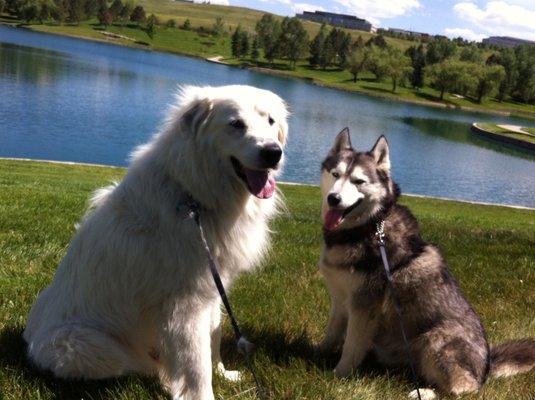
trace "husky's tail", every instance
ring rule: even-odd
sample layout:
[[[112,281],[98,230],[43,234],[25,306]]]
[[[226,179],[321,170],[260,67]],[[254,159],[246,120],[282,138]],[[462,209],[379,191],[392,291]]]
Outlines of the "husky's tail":
[[[535,367],[535,340],[531,339],[521,339],[523,340],[510,341],[491,348],[490,355],[491,360],[490,375],[494,377],[505,377],[529,371]]]

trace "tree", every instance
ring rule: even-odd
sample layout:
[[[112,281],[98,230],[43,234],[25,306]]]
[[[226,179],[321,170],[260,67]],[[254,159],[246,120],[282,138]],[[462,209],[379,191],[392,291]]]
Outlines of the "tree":
[[[172,19],[169,19],[166,23],[166,27],[169,28],[175,28],[176,26],[176,20]]]
[[[410,79],[411,85],[415,88],[422,88],[424,85],[425,70],[426,62],[424,46],[421,43],[418,47],[414,46],[410,47],[405,54],[410,57],[411,61],[412,68],[412,72],[410,75]]]
[[[477,46],[473,45],[468,45],[470,46],[465,46],[461,51],[459,59],[462,61],[470,62],[475,63],[481,63],[483,60],[483,55],[481,51]]]
[[[353,82],[357,83],[358,74],[366,70],[367,68],[368,59],[370,54],[370,47],[361,47],[359,48],[354,48],[350,55],[347,63],[347,67],[349,71],[353,76]]]
[[[241,25],[238,25],[233,34],[231,38],[231,47],[232,55],[237,58],[241,58],[245,56],[249,53],[249,36],[247,32],[242,29]]]
[[[535,101],[535,46],[527,45],[523,45],[521,46],[517,46],[514,50],[516,62],[516,81],[513,89],[511,93],[514,99],[526,103],[530,103]]]
[[[1,14],[4,10],[5,6],[5,0],[0,0],[0,12]]]
[[[128,2],[126,2],[122,8],[119,13],[119,17],[120,21],[125,22],[127,22],[128,21],[133,10],[133,6],[132,3]]]
[[[322,24],[319,31],[312,41],[310,42],[309,46],[309,50],[310,56],[309,61],[312,66],[316,66],[320,64],[320,61],[322,57],[323,49],[326,36],[326,25]]]
[[[392,90],[395,93],[398,83],[402,81],[411,73],[413,69],[411,65],[411,61],[409,57],[405,56],[402,51],[397,48],[388,48],[387,53],[387,58],[388,70],[387,75],[391,78],[393,87]]]
[[[139,5],[134,8],[130,17],[130,21],[134,22],[138,24],[143,22],[146,20],[146,16],[145,11],[142,6],[139,6]]]
[[[121,0],[114,0],[110,6],[109,9],[109,11],[114,21],[118,19],[120,14],[123,7],[123,2],[122,4]]]
[[[387,50],[372,46],[369,51],[370,51],[368,58],[367,65],[367,69],[373,74],[374,74],[377,81],[381,81],[383,78],[389,74],[390,67],[389,62],[389,56]]]
[[[189,19],[186,19],[183,24],[182,27],[182,29],[186,30],[190,30],[191,28],[191,23]]]
[[[265,58],[271,63],[273,63],[274,59],[280,55],[280,42],[279,38],[281,30],[280,23],[270,14],[264,14],[261,19],[257,23],[255,29],[257,34],[260,46],[263,48]]]
[[[302,58],[305,54],[308,42],[308,35],[301,22],[298,18],[294,17],[293,18],[285,17],[281,25],[281,32],[278,40],[280,44],[280,49],[282,56],[287,57],[290,61],[290,68],[295,70],[295,66],[298,59]]]
[[[518,72],[515,53],[511,48],[504,48],[498,53],[494,53],[486,60],[486,65],[499,65],[503,66],[505,73],[504,78],[499,85],[497,98],[501,102],[510,94],[518,78]]]
[[[103,26],[104,26],[105,30],[113,21],[113,17],[110,12],[104,1],[99,10],[98,15],[99,24]]]
[[[225,27],[223,21],[221,17],[217,17],[212,27],[212,34],[217,37],[222,37],[225,32]]]
[[[37,19],[39,15],[39,9],[36,3],[30,3],[28,4],[27,4],[21,9],[20,14],[20,18],[24,20],[28,23],[29,23],[33,20]]]
[[[47,1],[43,1],[40,6],[38,18],[41,24],[50,18],[53,6]]]
[[[259,44],[258,37],[255,35],[252,45],[251,52],[251,57],[253,60],[257,60],[258,59],[260,55],[259,48]]]
[[[75,23],[79,23],[84,17],[84,0],[68,0],[70,1],[66,2],[67,6],[67,10],[68,20]]]
[[[87,17],[92,17],[97,16],[100,8],[100,4],[98,0],[85,0],[83,6],[84,11],[84,15]]]
[[[475,72],[477,82],[476,91],[477,102],[481,103],[483,99],[497,89],[499,85],[504,78],[505,74],[505,70],[503,66],[499,65],[491,65],[489,66],[481,65],[478,70],[471,72],[473,73]]]
[[[371,46],[374,45],[380,48],[384,49],[388,47],[386,40],[383,35],[378,35],[369,39],[366,43],[367,46]]]
[[[153,14],[151,14],[147,19],[147,21],[146,32],[149,37],[152,40],[154,38],[156,26],[158,23],[158,21],[155,15]]]
[[[455,43],[446,38],[436,38],[428,44],[427,49],[426,60],[427,64],[435,64],[443,61],[455,55],[457,48]]]
[[[459,86],[461,82],[466,81],[469,77],[467,73],[466,63],[453,60],[445,60],[443,62],[427,67],[427,72],[431,80],[431,85],[440,91],[440,100],[443,100],[445,91],[450,91]]]

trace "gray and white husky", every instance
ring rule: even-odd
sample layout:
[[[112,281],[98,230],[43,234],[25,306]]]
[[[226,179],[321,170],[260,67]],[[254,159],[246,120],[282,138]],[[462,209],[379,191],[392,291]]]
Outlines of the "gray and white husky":
[[[349,129],[345,128],[337,137],[333,146],[322,165],[321,187],[323,200],[322,207],[324,246],[319,265],[326,282],[332,302],[326,336],[319,348],[325,351],[342,346],[342,355],[334,371],[338,377],[348,376],[361,362],[368,352],[373,351],[379,362],[387,366],[406,366],[408,362],[392,298],[387,288],[387,282],[378,247],[377,225],[384,221],[386,248],[393,276],[393,287],[400,302],[412,357],[416,365],[417,373],[429,384],[446,393],[458,394],[477,391],[489,376],[507,376],[531,370],[535,365],[535,341],[529,339],[505,343],[490,349],[482,323],[459,288],[437,247],[424,241],[420,234],[417,220],[406,207],[396,204],[400,190],[391,178],[390,169],[389,146],[384,136],[380,137],[370,152],[357,152],[350,143]],[[422,398],[434,398],[436,394],[430,389],[423,389]]]

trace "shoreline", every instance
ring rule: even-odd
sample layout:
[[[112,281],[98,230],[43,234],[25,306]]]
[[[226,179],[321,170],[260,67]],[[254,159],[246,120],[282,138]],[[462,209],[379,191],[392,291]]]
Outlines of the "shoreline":
[[[535,211],[535,207],[487,202],[474,201],[468,200],[456,199],[443,197],[408,193],[402,193],[402,196],[413,197],[417,198],[438,200],[485,206],[490,206],[503,207],[515,209]],[[35,162],[76,166],[81,166],[127,170],[128,167],[94,163],[90,163],[67,161],[40,159],[9,157],[0,157],[0,160],[13,161],[18,161]],[[318,187],[319,185],[304,183],[280,181],[280,184],[292,186],[301,186]]]
[[[535,143],[530,142],[522,140],[512,137],[508,137],[485,129],[480,126],[475,121],[471,126],[471,131],[478,135],[503,144],[513,146],[517,148],[533,152],[535,149]]]
[[[482,109],[464,106],[454,106],[442,103],[437,103],[429,101],[409,99],[401,97],[397,97],[337,86],[310,78],[292,75],[280,70],[276,70],[262,67],[233,64],[225,62],[223,56],[217,55],[206,57],[200,56],[178,51],[172,51],[155,49],[149,46],[138,44],[134,41],[125,43],[111,40],[106,40],[107,36],[101,39],[91,37],[38,30],[34,29],[30,26],[20,26],[2,21],[0,21],[0,25],[27,30],[33,32],[73,38],[118,46],[127,47],[165,54],[169,54],[183,56],[218,64],[241,69],[246,69],[255,72],[275,76],[299,80],[317,86],[347,92],[384,100],[399,102],[427,107],[438,108],[446,110],[459,111],[507,117],[519,118],[535,120],[535,112],[526,114],[522,112],[503,111],[488,109]]]

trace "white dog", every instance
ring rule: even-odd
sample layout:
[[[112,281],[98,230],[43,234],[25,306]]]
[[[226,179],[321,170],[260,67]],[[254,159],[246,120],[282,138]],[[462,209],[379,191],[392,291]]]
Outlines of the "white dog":
[[[237,380],[239,373],[225,370],[220,357],[220,299],[212,278],[196,224],[176,210],[189,196],[200,204],[202,221],[211,250],[218,261],[223,282],[228,287],[238,274],[258,263],[267,250],[269,239],[268,222],[278,211],[274,177],[282,165],[282,152],[287,136],[287,110],[283,100],[271,92],[247,86],[185,87],[162,130],[147,144],[137,150],[127,174],[119,184],[99,190],[92,200],[93,210],[86,216],[73,239],[52,283],[40,293],[30,313],[24,334],[30,358],[41,368],[51,370],[57,377],[96,379],[114,377],[129,373],[158,374],[176,400],[213,400],[211,360],[225,377]]]

